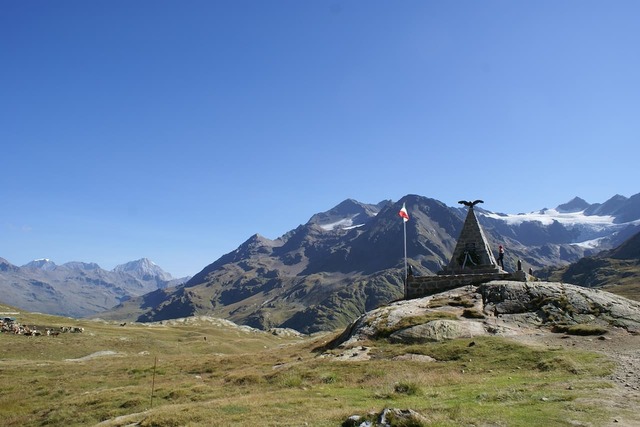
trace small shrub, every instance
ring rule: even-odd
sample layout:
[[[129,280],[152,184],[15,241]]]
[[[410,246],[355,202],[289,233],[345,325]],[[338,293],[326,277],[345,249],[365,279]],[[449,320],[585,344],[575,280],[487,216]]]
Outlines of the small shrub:
[[[520,389],[506,388],[506,389],[497,391],[492,393],[483,393],[478,396],[476,400],[483,402],[511,402],[522,401],[526,399],[527,395],[526,390]]]
[[[556,333],[566,333],[569,328],[569,325],[561,324],[556,324],[551,327],[551,332]]]
[[[567,325],[565,324],[555,324],[551,329],[552,332],[557,333],[566,333],[570,335],[590,336],[591,335],[602,335],[608,332],[607,328],[598,325],[586,324]]]
[[[119,407],[122,408],[131,408],[141,406],[148,402],[138,397],[134,397],[127,400],[122,403]]]
[[[234,404],[228,404],[230,405],[225,405],[220,407],[220,411],[226,414],[242,414],[250,412],[249,408],[246,407],[246,406]]]
[[[395,427],[425,427],[431,424],[428,424],[426,419],[419,414],[411,410],[399,411],[392,410],[387,413],[386,418],[388,425]]]
[[[262,383],[264,381],[263,377],[254,373],[249,374],[239,375],[230,375],[225,378],[225,382],[240,386],[243,385],[253,385]]]
[[[449,301],[449,305],[452,306],[456,306],[470,308],[474,306],[474,302],[466,298],[463,298],[458,296],[453,298]]]
[[[544,371],[563,370],[573,374],[579,374],[580,370],[574,361],[568,357],[564,356],[558,356],[553,358],[540,361],[537,365],[537,367],[540,371]]]
[[[386,400],[390,400],[395,398],[397,396],[395,396],[390,392],[384,392],[378,391],[373,394],[373,397],[377,399]]]
[[[429,304],[429,308],[434,308],[446,306],[461,307],[471,308],[475,305],[473,301],[465,297],[457,296],[453,297],[440,297],[432,299]]]
[[[320,379],[322,383],[327,384],[333,384],[337,382],[338,378],[337,374],[333,373],[325,373],[320,376]]]
[[[390,420],[390,425],[394,427],[425,427],[429,424],[424,423],[423,421],[412,418],[403,418],[396,420],[395,421],[394,417],[390,417],[389,422]]]
[[[420,386],[415,383],[411,382],[400,382],[395,384],[394,391],[399,394],[413,395],[417,395],[421,393]]]
[[[462,318],[463,317],[473,319],[484,319],[485,315],[481,312],[475,309],[470,309],[468,308],[463,310]]]
[[[190,393],[188,390],[180,389],[176,389],[178,390],[173,390],[168,393],[165,397],[165,399],[170,400],[182,400],[187,397],[188,397]]]
[[[609,331],[604,327],[597,325],[581,324],[576,325],[568,326],[567,333],[571,335],[579,335],[583,336],[594,335],[601,335],[605,334]]]
[[[301,375],[297,373],[291,372],[286,372],[272,378],[271,381],[278,385],[282,387],[288,388],[292,388],[301,387],[303,383],[303,379]]]

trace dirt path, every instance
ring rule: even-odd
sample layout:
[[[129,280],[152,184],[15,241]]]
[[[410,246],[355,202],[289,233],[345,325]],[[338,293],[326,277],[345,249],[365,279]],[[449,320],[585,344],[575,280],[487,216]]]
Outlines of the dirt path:
[[[640,335],[631,334],[623,330],[615,330],[602,337],[588,337],[549,333],[530,334],[514,337],[516,340],[532,344],[583,350],[597,352],[603,354],[615,363],[616,367],[613,373],[605,378],[611,381],[613,388],[604,390],[598,396],[594,396],[592,402],[596,405],[604,406],[610,411],[612,418],[605,426],[632,427],[640,426],[640,374]]]
[[[597,402],[608,406],[614,418],[608,425],[613,426],[635,427],[640,426],[640,386],[640,335],[633,335],[623,331],[615,331],[600,339],[573,339],[571,345],[588,350],[594,351],[604,354],[615,362],[617,368],[608,378],[616,386],[612,389],[605,391],[602,399]]]

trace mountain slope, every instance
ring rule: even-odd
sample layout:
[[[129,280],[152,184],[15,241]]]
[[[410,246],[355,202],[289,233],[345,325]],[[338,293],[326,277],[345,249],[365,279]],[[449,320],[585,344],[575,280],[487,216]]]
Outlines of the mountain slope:
[[[602,252],[595,256],[585,257],[567,266],[546,269],[540,272],[540,276],[545,279],[562,281],[592,288],[601,288],[628,298],[640,301],[640,231],[614,249]]]
[[[314,215],[309,221],[274,241],[256,235],[194,276],[183,288],[175,290],[159,305],[150,309],[141,309],[136,320],[146,321],[167,319],[187,313],[208,313],[252,326],[264,328],[276,326],[294,327],[306,332],[312,332],[344,326],[354,317],[371,308],[402,296],[402,275],[403,257],[402,226],[397,216],[399,206],[385,202],[370,206],[383,207],[376,213],[372,208],[366,216],[362,204],[347,201],[324,214]],[[458,211],[449,209],[441,202],[418,196],[407,196],[402,200],[417,218],[424,218],[408,223],[408,245],[415,254],[413,265],[416,272],[430,273],[439,270],[442,257],[451,252],[453,242],[449,233],[459,232],[462,223]],[[102,313],[100,317],[117,318],[122,312],[131,313],[131,306],[143,303],[141,297],[124,303],[113,313]],[[357,217],[365,223],[353,228],[353,220],[340,222],[337,212],[349,219]],[[440,239],[437,243],[421,230],[426,227]],[[343,228],[334,224],[343,224]]]

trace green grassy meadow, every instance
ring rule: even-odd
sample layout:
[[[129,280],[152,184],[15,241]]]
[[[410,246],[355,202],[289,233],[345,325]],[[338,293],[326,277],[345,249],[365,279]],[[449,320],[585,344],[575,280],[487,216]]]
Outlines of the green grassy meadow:
[[[373,359],[365,361],[340,361],[325,354],[341,355],[339,349],[321,351],[333,335],[329,334],[303,339],[216,325],[208,322],[156,325],[106,323],[98,321],[74,320],[37,314],[21,313],[16,316],[21,323],[54,327],[68,325],[85,327],[85,333],[34,337],[0,333],[0,426],[231,426],[339,426],[350,415],[365,415],[387,408],[410,408],[424,415],[428,421],[418,425],[441,426],[489,425],[498,426],[530,426],[599,425],[598,420],[609,419],[605,408],[591,403],[595,394],[606,393],[611,386],[603,377],[611,372],[613,364],[595,353],[570,352],[557,348],[532,348],[499,338],[466,339],[412,346],[390,344],[384,338],[370,343]],[[399,361],[392,358],[408,353],[430,355],[438,362]]]

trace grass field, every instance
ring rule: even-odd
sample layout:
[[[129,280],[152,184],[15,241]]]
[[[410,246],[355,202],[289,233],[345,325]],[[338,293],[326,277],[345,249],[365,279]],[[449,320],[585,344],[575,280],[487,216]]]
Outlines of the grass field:
[[[599,425],[598,421],[608,416],[604,408],[589,403],[595,394],[605,393],[610,384],[602,378],[612,370],[612,364],[597,354],[557,349],[536,349],[498,338],[467,339],[412,346],[388,344],[383,338],[372,344],[373,359],[366,361],[339,361],[329,355],[339,355],[340,350],[319,351],[332,335],[300,339],[216,324],[203,319],[195,322],[158,325],[126,324],[75,320],[36,314],[23,313],[15,315],[22,324],[56,327],[65,325],[85,327],[85,333],[34,337],[0,334],[0,426],[123,426],[130,425],[155,426],[339,426],[350,415],[365,415],[387,408],[410,408],[422,414],[428,421],[414,425],[453,426],[475,425],[528,426]],[[438,362],[397,361],[393,358],[407,353],[430,355]]]

